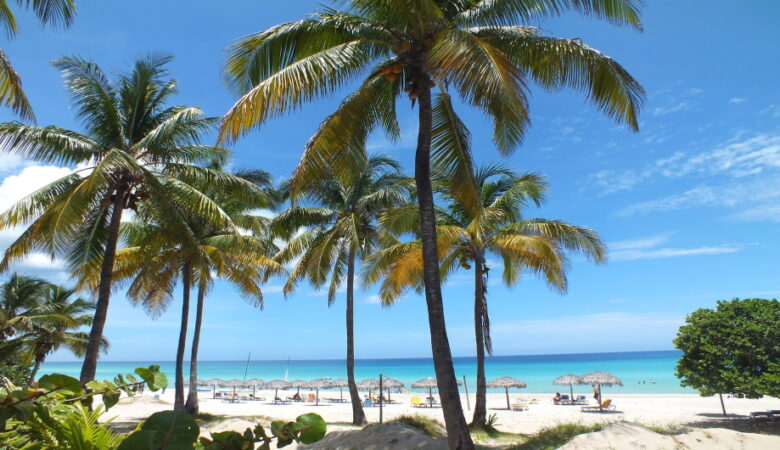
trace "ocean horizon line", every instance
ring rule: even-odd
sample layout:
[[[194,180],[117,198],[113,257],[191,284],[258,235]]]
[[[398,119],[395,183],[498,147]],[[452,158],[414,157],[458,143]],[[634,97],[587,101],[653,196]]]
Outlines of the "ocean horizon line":
[[[486,355],[486,360],[506,358],[525,358],[554,357],[558,358],[570,356],[574,356],[578,357],[587,356],[627,355],[680,352],[678,349],[667,349],[665,350],[653,350],[594,352],[566,353],[544,353],[524,354]],[[355,361],[398,361],[421,360],[432,360],[432,357],[373,357],[371,358],[356,358]],[[289,362],[323,362],[344,361],[346,358],[327,358],[297,359],[289,358]],[[231,359],[223,360],[199,359],[197,363],[246,363],[247,359]],[[153,361],[152,359],[140,360],[124,360],[100,359],[99,362],[114,363],[140,363]],[[287,363],[288,359],[254,359],[250,358],[249,362]],[[69,360],[64,360],[46,361],[45,364],[58,363],[72,363],[81,362],[81,359],[73,359]],[[453,356],[453,359],[475,359],[476,355],[465,355],[463,356]],[[162,363],[172,363],[176,360],[153,360]],[[189,358],[183,361],[190,362]]]

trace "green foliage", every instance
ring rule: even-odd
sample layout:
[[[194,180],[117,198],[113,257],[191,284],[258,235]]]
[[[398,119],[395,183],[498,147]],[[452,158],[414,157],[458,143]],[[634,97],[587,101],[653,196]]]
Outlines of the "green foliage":
[[[103,413],[118,402],[121,391],[130,396],[141,386],[146,385],[153,392],[167,386],[167,379],[156,364],[134,370],[140,379],[132,375],[118,375],[114,381],[91,381],[84,388],[77,379],[63,374],[51,374],[41,377],[38,382],[27,388],[20,388],[9,381],[4,382],[0,390],[0,442],[8,443],[12,448],[34,448],[115,449],[119,444],[122,438],[98,420]],[[101,396],[103,403],[91,411],[86,407],[97,394]]]
[[[184,449],[191,449],[197,440],[199,433],[199,428],[192,416],[179,411],[164,411],[152,414],[138,429],[127,436],[119,447],[119,450],[128,450],[149,448],[154,449],[164,448],[173,450]]]
[[[0,379],[5,378],[15,385],[23,385],[29,380],[31,371],[29,365],[22,364],[11,361],[0,363]]]
[[[509,448],[512,450],[540,450],[557,449],[574,437],[580,434],[588,433],[603,430],[603,424],[588,425],[578,424],[561,424],[556,426],[544,429],[535,434],[531,435],[524,443]]]
[[[674,343],[683,353],[676,367],[677,376],[681,379],[681,384],[699,390],[702,396],[718,394],[730,394],[738,397],[757,398],[767,395],[775,397],[780,396],[780,320],[780,301],[765,299],[735,299],[731,301],[719,301],[715,310],[701,309],[694,311],[686,320],[686,325],[682,326]]]
[[[440,439],[444,438],[446,432],[444,426],[436,420],[419,414],[413,415],[403,415],[398,417],[391,422],[396,422],[404,424],[417,429],[436,439]]]

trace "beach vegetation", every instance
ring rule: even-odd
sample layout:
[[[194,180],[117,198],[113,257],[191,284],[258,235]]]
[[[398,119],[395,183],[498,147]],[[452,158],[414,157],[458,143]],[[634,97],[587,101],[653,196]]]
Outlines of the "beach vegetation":
[[[434,366],[451,448],[473,448],[460,402],[445,321],[441,288],[431,164],[444,174],[461,197],[477,201],[472,182],[462,182],[473,177],[471,154],[462,145],[465,127],[454,110],[451,94],[456,94],[465,103],[483,112],[493,123],[493,141],[501,154],[509,154],[520,145],[530,122],[527,82],[534,81],[550,91],[566,87],[582,92],[598,109],[634,130],[638,129],[638,113],[645,96],[640,84],[613,59],[575,39],[555,39],[535,27],[520,25],[572,11],[641,30],[640,3],[634,0],[542,1],[507,0],[498,2],[462,1],[383,1],[351,0],[337,3],[343,10],[325,8],[305,19],[272,27],[241,39],[228,50],[226,69],[228,84],[242,97],[227,111],[220,129],[221,142],[233,141],[250,130],[362,78],[362,82],[322,123],[308,143],[292,179],[292,198],[307,192],[308,186],[333,176],[346,177],[368,159],[365,143],[369,133],[380,127],[393,142],[400,137],[396,104],[401,97],[417,108],[418,132],[414,166],[423,259],[423,276]]]
[[[471,191],[475,191],[479,201],[470,203],[444,179],[435,178],[434,187],[440,201],[437,211],[437,243],[441,265],[441,278],[444,282],[459,269],[474,270],[474,324],[476,340],[477,382],[476,399],[471,427],[488,429],[486,399],[485,352],[492,354],[488,308],[488,292],[491,255],[497,257],[502,268],[502,280],[508,286],[514,286],[526,271],[539,276],[555,291],[565,293],[567,288],[568,252],[578,252],[598,263],[606,261],[606,247],[594,230],[560,221],[537,218],[524,218],[523,209],[530,204],[541,205],[548,187],[540,175],[532,173],[520,174],[500,165],[489,165],[476,169]],[[420,292],[424,289],[422,271],[423,247],[419,237],[419,217],[413,202],[385,213],[380,220],[385,229],[395,236],[413,235],[419,239],[412,241],[398,241],[375,253],[365,262],[363,278],[366,284],[381,282],[380,295],[383,304],[390,305],[412,287]]]
[[[686,324],[680,328],[673,344],[683,353],[676,366],[676,373],[683,385],[698,390],[702,396],[720,395],[723,416],[727,414],[721,394],[728,394],[740,398],[760,398],[765,395],[775,397],[780,396],[780,329],[780,300],[752,298],[718,302],[715,309],[703,308],[696,310],[686,318]]]
[[[446,430],[443,424],[435,419],[419,414],[415,414],[411,415],[400,415],[388,423],[398,422],[419,430],[436,439],[443,439],[446,435]]]
[[[601,431],[605,425],[601,424],[586,425],[577,423],[569,423],[567,424],[561,424],[543,429],[536,433],[527,436],[522,443],[507,448],[510,450],[550,450],[559,448],[578,435],[593,432]]]
[[[81,120],[84,133],[53,126],[42,127],[10,122],[0,124],[0,142],[3,150],[40,163],[73,167],[72,172],[23,198],[0,215],[0,229],[25,227],[21,235],[6,250],[0,263],[0,271],[36,250],[64,260],[79,289],[85,287],[96,278],[96,308],[86,347],[80,379],[85,384],[94,378],[113,285],[113,272],[123,213],[127,210],[137,210],[141,204],[167,212],[156,216],[170,222],[170,229],[180,227],[182,239],[194,242],[195,238],[187,232],[187,217],[197,217],[218,229],[235,227],[229,216],[212,200],[197,189],[195,185],[211,184],[253,190],[252,184],[203,165],[227,160],[229,153],[225,148],[200,144],[200,137],[218,124],[219,119],[205,117],[200,108],[168,105],[177,92],[176,81],[169,77],[167,67],[172,57],[148,54],[135,60],[130,71],[110,79],[97,64],[76,56],[64,57],[54,62],[70,94],[76,117]]]
[[[337,293],[342,287],[346,287],[346,364],[348,385],[353,413],[352,424],[361,425],[367,423],[356,384],[354,372],[354,294],[356,266],[386,244],[388,236],[379,225],[377,219],[386,210],[404,203],[408,197],[406,178],[400,174],[400,167],[395,160],[382,156],[371,156],[361,167],[346,178],[333,177],[309,184],[309,189],[301,199],[305,204],[295,204],[275,217],[270,225],[274,235],[289,239],[286,245],[274,258],[282,265],[294,264],[283,290],[285,296],[291,295],[301,281],[306,280],[317,289],[327,286],[327,299],[329,307],[335,301]]]
[[[82,298],[73,298],[77,291],[48,282],[39,278],[28,277],[14,273],[0,286],[0,355],[13,383],[27,386],[32,383],[41,365],[49,354],[61,348],[66,349],[77,356],[83,357],[88,339],[88,334],[79,330],[91,323],[95,304]],[[108,340],[103,339],[101,345],[104,352],[108,347]],[[24,381],[18,377],[23,373],[27,373],[27,377]]]

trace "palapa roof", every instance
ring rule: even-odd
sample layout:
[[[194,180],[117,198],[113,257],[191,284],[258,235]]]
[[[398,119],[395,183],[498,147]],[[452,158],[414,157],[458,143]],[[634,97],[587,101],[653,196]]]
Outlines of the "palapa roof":
[[[364,379],[357,383],[358,390],[359,389],[378,389],[379,387],[379,381],[375,379],[369,379]]]
[[[510,388],[508,387],[526,388],[527,387],[526,383],[516,378],[510,377],[501,377],[491,380],[486,383],[486,386],[492,388]]]
[[[337,387],[344,387],[348,386],[348,380],[344,379],[334,379],[336,380],[331,380],[329,383],[330,387],[336,388]]]
[[[246,384],[243,380],[237,379],[226,380],[222,385],[222,386],[233,387],[241,387],[246,385]]]
[[[560,385],[583,384],[581,380],[583,378],[577,375],[571,374],[565,374],[553,380],[553,384]]]
[[[301,386],[310,389],[326,389],[331,387],[330,378],[317,378],[319,379],[314,379],[307,382],[306,386]]]
[[[585,374],[581,376],[581,384],[597,384],[609,386],[615,385],[624,386],[621,380],[615,376],[606,372],[594,371]]]
[[[397,388],[404,387],[404,383],[399,380],[396,379],[391,377],[383,377],[382,383],[384,388],[385,387],[392,388]]]
[[[225,380],[217,378],[213,378],[208,380],[205,382],[209,385],[224,385],[222,384],[226,381]]]
[[[413,388],[427,388],[425,389],[432,388],[436,388],[438,387],[436,379],[432,377],[428,377],[417,381],[410,386]],[[458,385],[462,385],[462,382],[460,380],[456,380]]]
[[[278,379],[264,383],[264,387],[268,389],[287,389],[293,386],[288,382],[284,380]]]
[[[264,385],[265,383],[262,379],[256,378],[253,378],[246,380],[245,383],[248,386],[255,386],[259,387]]]
[[[307,385],[308,381],[299,379],[297,379],[289,382],[291,386],[291,387],[298,388],[307,388]]]

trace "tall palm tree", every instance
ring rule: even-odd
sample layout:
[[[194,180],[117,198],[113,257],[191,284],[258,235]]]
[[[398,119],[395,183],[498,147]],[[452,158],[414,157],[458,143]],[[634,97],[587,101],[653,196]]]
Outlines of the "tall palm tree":
[[[21,79],[13,67],[6,53],[0,48],[0,102],[11,108],[19,117],[29,120],[35,120],[33,110],[22,88]],[[55,27],[66,27],[71,24],[76,13],[75,0],[16,0],[19,6],[26,9],[31,9],[43,25],[51,25]],[[3,0],[0,4],[0,29],[4,30],[7,37],[11,38],[15,37],[19,30],[14,13],[7,3],[7,0]]]
[[[212,283],[212,271],[219,277],[224,277],[239,289],[255,306],[262,307],[263,298],[260,285],[269,274],[278,273],[285,269],[271,258],[277,249],[268,235],[268,219],[250,214],[252,209],[272,206],[272,195],[258,185],[254,198],[240,197],[237,201],[230,189],[221,189],[217,186],[204,187],[203,192],[213,198],[235,223],[252,234],[244,235],[233,228],[218,229],[197,217],[188,219],[189,232],[195,239],[196,246],[181,237],[181,229],[168,227],[168,222],[157,217],[156,210],[140,209],[138,216],[140,221],[124,224],[123,235],[129,247],[118,250],[114,276],[118,280],[132,279],[127,296],[154,315],[161,314],[172,300],[176,283],[180,278],[182,285],[182,312],[175,371],[175,394],[174,409],[194,414],[198,412],[197,385],[197,358],[205,295]],[[190,390],[185,404],[183,370],[190,302],[190,292],[193,284],[198,286],[197,310],[190,364]],[[238,172],[236,176],[253,183],[262,183],[264,188],[270,186],[270,175],[261,171]]]
[[[77,330],[84,326],[88,326],[92,321],[95,304],[82,298],[72,298],[76,292],[75,289],[69,289],[51,284],[46,290],[46,296],[40,306],[41,310],[46,313],[69,318],[67,323],[60,320],[38,320],[34,321],[33,329],[24,340],[25,361],[31,361],[35,363],[30,376],[30,384],[34,381],[40,366],[48,355],[62,347],[66,348],[75,355],[80,357],[84,355],[90,334]],[[104,338],[101,342],[101,349],[105,352],[108,348],[108,341]]]
[[[165,67],[172,58],[151,56],[136,59],[131,71],[111,81],[97,65],[77,57],[66,57],[54,62],[70,91],[77,117],[82,120],[85,134],[53,126],[41,127],[12,123],[0,123],[0,150],[14,152],[26,158],[49,164],[63,164],[77,167],[72,173],[32,193],[0,215],[0,229],[27,224],[26,230],[6,251],[0,263],[0,270],[5,270],[11,262],[37,249],[53,256],[64,256],[75,279],[83,279],[99,273],[96,310],[80,378],[83,384],[94,378],[111,293],[113,268],[123,212],[145,203],[170,212],[162,217],[179,226],[185,239],[194,240],[186,231],[186,217],[179,211],[188,211],[187,216],[197,216],[219,228],[233,226],[230,218],[210,199],[192,185],[212,183],[240,187],[250,193],[252,184],[223,173],[196,164],[227,159],[228,151],[218,147],[201,145],[198,139],[218,122],[214,118],[204,118],[200,108],[167,105],[177,91],[175,80],[169,79]]]
[[[641,30],[638,0],[342,0],[343,11],[326,8],[304,20],[279,25],[242,39],[230,49],[226,69],[228,82],[241,97],[226,114],[220,131],[221,140],[232,140],[271,118],[288,113],[363,76],[363,81],[322,124],[309,142],[293,178],[293,196],[305,191],[307,183],[326,178],[331,171],[344,178],[366,158],[363,144],[370,132],[379,126],[393,139],[399,136],[395,105],[403,91],[418,108],[418,137],[415,155],[415,173],[423,250],[425,291],[434,364],[451,448],[473,448],[460,403],[444,317],[439,275],[433,192],[430,176],[432,164],[450,173],[450,181],[472,176],[470,156],[462,144],[462,126],[451,104],[450,87],[468,104],[484,112],[494,123],[493,139],[500,153],[507,154],[519,146],[529,124],[527,89],[529,80],[551,90],[569,87],[581,92],[604,113],[636,130],[638,111],[645,95],[642,87],[616,61],[577,40],[548,37],[535,27],[522,26],[569,10]],[[467,191],[471,183],[452,184],[476,203],[476,193]]]
[[[385,157],[374,156],[365,161],[364,167],[347,180],[335,178],[311,186],[304,198],[316,206],[294,206],[278,215],[273,221],[271,230],[286,238],[290,238],[303,227],[305,231],[292,238],[276,257],[282,263],[288,263],[299,257],[284,287],[285,296],[290,295],[300,281],[306,279],[317,288],[328,285],[328,306],[332,305],[340,288],[346,284],[346,318],[347,352],[346,359],[347,377],[353,412],[353,424],[362,425],[367,422],[355,381],[354,370],[354,281],[356,264],[381,247],[382,233],[375,220],[383,210],[400,204],[405,199],[406,189],[396,161]]]
[[[446,183],[437,183],[448,206],[437,210],[437,232],[443,279],[459,268],[474,269],[474,317],[477,363],[477,391],[472,427],[486,428],[486,406],[485,351],[492,355],[487,299],[489,266],[486,258],[492,253],[501,259],[503,266],[503,281],[508,286],[514,285],[525,270],[541,275],[551,287],[561,292],[566,292],[567,251],[578,251],[597,262],[605,262],[606,254],[605,246],[595,231],[556,220],[522,218],[521,210],[529,201],[539,205],[548,187],[536,173],[519,176],[502,166],[487,166],[477,170],[474,191],[478,193],[479,203],[470,206],[446,187]],[[422,260],[422,243],[418,241],[398,243],[374,254],[365,264],[364,281],[368,284],[383,280],[381,294],[383,303],[390,304],[409,287],[421,288],[422,278],[419,270]],[[418,233],[419,220],[412,204],[388,212],[380,221],[387,229],[397,234]]]

